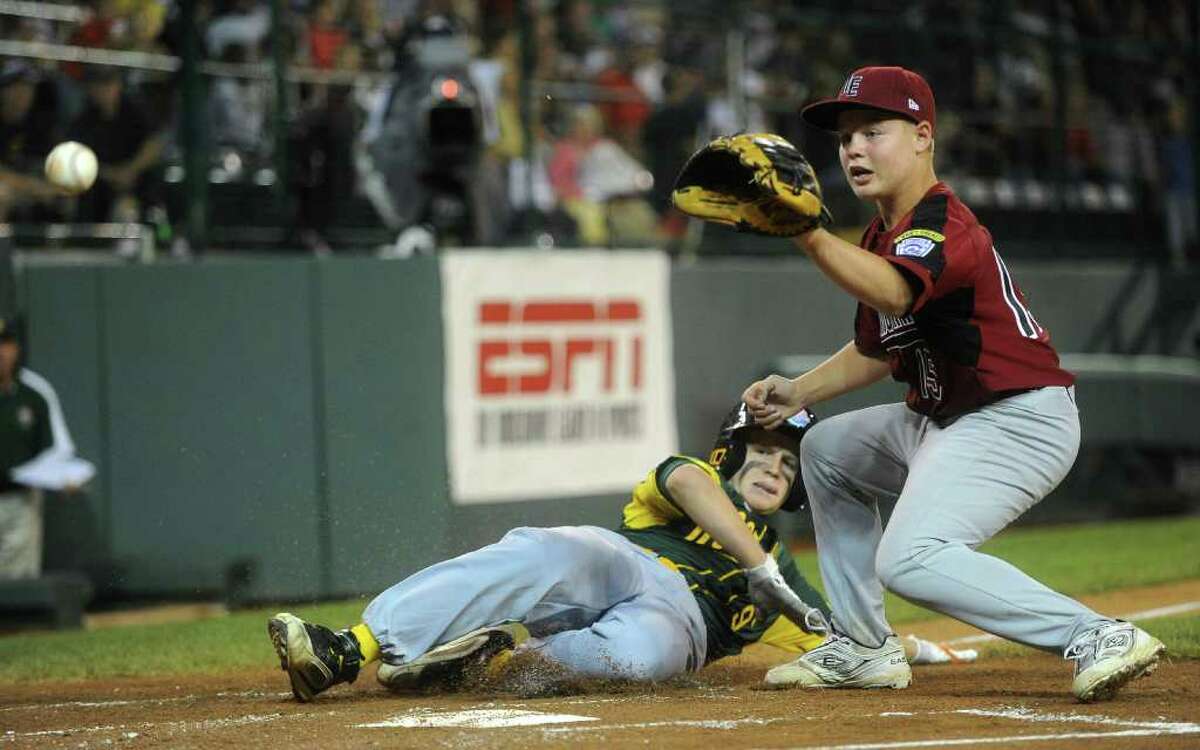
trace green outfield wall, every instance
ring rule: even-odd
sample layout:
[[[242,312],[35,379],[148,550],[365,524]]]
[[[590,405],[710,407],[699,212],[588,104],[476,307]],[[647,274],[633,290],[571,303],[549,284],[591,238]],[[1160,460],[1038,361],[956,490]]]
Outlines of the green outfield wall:
[[[97,463],[99,474],[85,494],[50,498],[47,507],[47,567],[85,569],[108,596],[173,595],[288,600],[377,591],[429,562],[490,542],[514,525],[615,524],[625,498],[612,496],[465,507],[451,505],[447,494],[440,294],[437,260],[381,261],[367,258],[320,261],[281,259],[223,259],[159,266],[31,267],[23,275],[23,295],[29,319],[29,362],[56,385],[81,454]],[[804,261],[729,259],[675,265],[671,278],[677,408],[681,449],[705,454],[715,426],[749,381],[769,368],[790,366],[780,355],[818,356],[838,348],[851,337],[852,304]],[[1034,309],[1062,352],[1105,352],[1117,334],[1136,335],[1152,315],[1155,282],[1134,266],[1013,265]],[[1197,393],[1186,377],[1131,392],[1113,372],[1096,386],[1104,401],[1083,398],[1086,439],[1121,433],[1128,424],[1108,413],[1108,403],[1126,396],[1143,404],[1137,435],[1155,435],[1159,409],[1198,422]],[[898,386],[888,383],[825,406],[824,414],[898,397]],[[1195,441],[1196,431],[1184,429],[1168,440]]]

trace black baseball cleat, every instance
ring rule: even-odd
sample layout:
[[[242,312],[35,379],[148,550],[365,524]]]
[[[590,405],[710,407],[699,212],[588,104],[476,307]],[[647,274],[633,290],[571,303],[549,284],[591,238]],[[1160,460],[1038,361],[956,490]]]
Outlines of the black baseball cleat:
[[[337,684],[355,682],[362,658],[357,639],[347,630],[335,632],[326,627],[308,623],[289,613],[280,613],[268,620],[268,633],[280,661],[281,669],[288,673],[293,693],[299,702],[310,702],[319,693]]]
[[[493,626],[477,629],[449,642],[436,646],[419,658],[401,665],[382,664],[377,671],[377,680],[388,689],[400,691],[435,688],[445,690],[456,690],[474,678],[487,678],[496,676],[512,655],[514,648],[529,639],[529,632],[520,622],[506,622]]]

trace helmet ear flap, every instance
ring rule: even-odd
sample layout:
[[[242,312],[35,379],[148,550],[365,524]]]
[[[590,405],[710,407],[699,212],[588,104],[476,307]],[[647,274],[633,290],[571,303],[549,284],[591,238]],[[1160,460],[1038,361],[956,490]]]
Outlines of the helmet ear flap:
[[[743,465],[746,455],[746,443],[742,440],[731,436],[719,441],[710,453],[709,462],[725,479],[731,479]]]
[[[780,509],[784,511],[796,511],[803,510],[807,505],[808,499],[800,468],[798,469],[788,495]]]

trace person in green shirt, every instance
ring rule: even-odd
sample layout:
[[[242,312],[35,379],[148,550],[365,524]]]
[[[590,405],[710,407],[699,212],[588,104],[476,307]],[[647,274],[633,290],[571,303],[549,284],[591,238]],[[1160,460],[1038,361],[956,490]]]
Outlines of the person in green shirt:
[[[37,578],[41,574],[43,529],[41,492],[15,479],[14,471],[48,457],[73,453],[71,439],[54,389],[42,376],[22,366],[22,347],[19,335],[19,322],[14,318],[0,318],[0,581]]]

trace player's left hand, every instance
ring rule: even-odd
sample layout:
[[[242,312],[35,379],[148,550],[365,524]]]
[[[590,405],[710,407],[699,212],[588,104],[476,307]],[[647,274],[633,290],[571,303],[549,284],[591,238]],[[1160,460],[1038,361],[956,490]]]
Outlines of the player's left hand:
[[[750,597],[756,606],[767,611],[779,611],[795,624],[807,631],[819,635],[829,634],[829,626],[822,612],[818,609],[810,606],[797,596],[780,573],[777,562],[769,553],[762,564],[746,569]]]
[[[832,218],[822,199],[821,189],[812,166],[797,148],[781,136],[767,133],[748,133],[716,138],[691,157],[677,177],[672,196],[675,207],[686,214],[708,221],[728,225],[740,231],[779,237],[794,237],[831,222]]]

